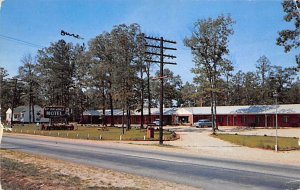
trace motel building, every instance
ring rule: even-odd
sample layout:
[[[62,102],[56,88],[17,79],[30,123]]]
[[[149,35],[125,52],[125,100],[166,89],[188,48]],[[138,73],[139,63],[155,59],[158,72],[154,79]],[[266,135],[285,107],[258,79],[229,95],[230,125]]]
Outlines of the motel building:
[[[238,106],[217,106],[217,126],[254,127],[275,127],[276,115],[276,109],[277,107],[278,127],[300,127],[300,104],[285,104],[276,106],[274,105],[260,105]],[[189,126],[201,119],[207,119],[211,120],[211,107],[180,107],[178,108],[163,108],[164,120],[164,124],[169,125],[184,125]],[[6,122],[10,124],[12,116],[13,118],[13,123],[29,123],[29,106],[20,106],[13,109],[13,117],[12,115],[12,110],[9,108],[6,113]],[[100,124],[104,117],[103,110],[85,110],[80,122],[84,124]],[[146,125],[151,123],[155,120],[159,118],[160,113],[158,108],[151,108],[151,113],[149,117],[148,108],[143,109],[144,119],[144,124]],[[114,124],[119,124],[126,123],[126,111],[125,113],[120,109],[113,109]],[[49,122],[49,119],[43,117],[43,108],[35,104],[34,108],[35,120],[34,122],[45,123]],[[131,124],[140,124],[142,119],[140,111],[132,110],[131,113]],[[110,124],[112,119],[111,110],[105,110],[105,120],[107,124]]]
[[[238,106],[217,106],[217,126],[255,127],[275,127],[276,113],[278,118],[278,127],[300,127],[300,104],[287,104],[285,105],[260,105]],[[201,119],[207,119],[211,120],[211,107],[181,107],[179,108],[163,108],[164,119],[164,123],[168,125],[185,125],[189,126]],[[103,118],[103,110],[86,110],[83,114],[82,123],[96,124],[101,123],[101,119]],[[159,108],[151,108],[151,115],[149,118],[148,108],[144,108],[144,123],[147,124],[152,123],[155,119],[159,119]],[[124,119],[122,110],[118,109],[115,109],[113,114],[115,124],[121,124]],[[135,111],[131,111],[131,124],[141,124],[141,112]],[[111,121],[111,110],[105,110],[105,120],[108,125]],[[126,111],[125,114],[125,124],[126,122]]]

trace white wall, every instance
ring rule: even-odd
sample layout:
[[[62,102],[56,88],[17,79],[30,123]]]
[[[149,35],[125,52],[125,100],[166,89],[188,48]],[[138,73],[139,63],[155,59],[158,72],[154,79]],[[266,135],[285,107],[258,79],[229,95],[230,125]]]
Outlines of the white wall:
[[[49,122],[49,119],[47,118],[42,118],[40,114],[38,117],[37,113],[40,112],[42,115],[43,109],[39,106],[35,106],[34,110],[35,120],[34,122],[44,122]],[[22,122],[28,123],[29,121],[29,110],[27,107],[24,113],[23,111],[24,118],[19,120],[21,121]],[[33,114],[30,116],[32,117],[31,120],[32,122],[33,118]],[[38,121],[38,118],[40,118],[40,120]]]
[[[21,117],[17,118],[13,118],[13,121],[16,122],[21,122],[28,123],[29,121],[29,107],[27,106],[22,113],[14,113],[14,115],[18,115]],[[40,112],[42,115],[43,113],[43,109],[39,106],[36,105],[34,108],[35,120],[34,122],[37,123],[35,122],[49,122],[49,119],[47,118],[42,118],[41,115],[39,117],[37,113]],[[9,108],[6,113],[6,122],[10,122],[11,120],[11,109]],[[32,116],[31,121],[33,120],[33,116],[32,114],[31,118]],[[38,118],[40,118],[40,120],[38,121]]]

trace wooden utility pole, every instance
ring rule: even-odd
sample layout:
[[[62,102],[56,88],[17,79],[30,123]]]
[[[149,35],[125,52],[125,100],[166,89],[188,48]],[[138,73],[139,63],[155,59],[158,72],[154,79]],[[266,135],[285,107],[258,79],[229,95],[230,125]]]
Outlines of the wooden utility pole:
[[[163,69],[164,65],[167,64],[171,64],[176,65],[176,63],[174,62],[164,62],[164,58],[173,59],[177,57],[173,55],[164,54],[164,50],[177,50],[176,48],[168,47],[164,47],[164,43],[168,43],[175,44],[177,43],[174,41],[166,40],[162,38],[164,37],[157,38],[149,37],[145,37],[145,39],[157,41],[159,41],[160,45],[159,46],[146,44],[146,47],[155,48],[159,49],[160,51],[160,53],[148,52],[144,52],[149,55],[155,55],[160,56],[160,61],[154,60],[145,60],[146,62],[159,63],[160,63],[160,76],[157,78],[155,78],[160,80],[160,118],[159,137],[159,144],[162,145],[163,143],[163,125],[164,121],[163,116],[163,107],[164,87],[164,78],[166,78],[166,76],[164,76]]]

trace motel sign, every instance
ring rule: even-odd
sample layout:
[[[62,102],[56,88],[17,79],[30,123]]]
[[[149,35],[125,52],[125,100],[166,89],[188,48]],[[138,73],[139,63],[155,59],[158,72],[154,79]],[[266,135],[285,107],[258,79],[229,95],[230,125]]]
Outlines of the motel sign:
[[[64,107],[45,107],[44,110],[44,117],[46,118],[50,118],[61,117],[65,116],[66,110]]]

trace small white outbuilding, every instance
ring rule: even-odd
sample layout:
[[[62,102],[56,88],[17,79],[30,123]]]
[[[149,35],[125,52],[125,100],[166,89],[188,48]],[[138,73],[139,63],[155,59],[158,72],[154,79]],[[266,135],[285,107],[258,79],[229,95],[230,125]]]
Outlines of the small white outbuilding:
[[[29,106],[19,106],[15,108],[14,108],[12,114],[12,110],[10,107],[6,112],[6,121],[7,123],[11,123],[11,117],[13,117],[13,123],[28,123],[30,122],[29,117]],[[31,122],[38,123],[42,123],[49,122],[49,119],[43,117],[43,108],[37,105],[35,105],[34,108],[34,116],[33,118],[33,114],[31,114]],[[34,122],[33,120],[34,119]]]

